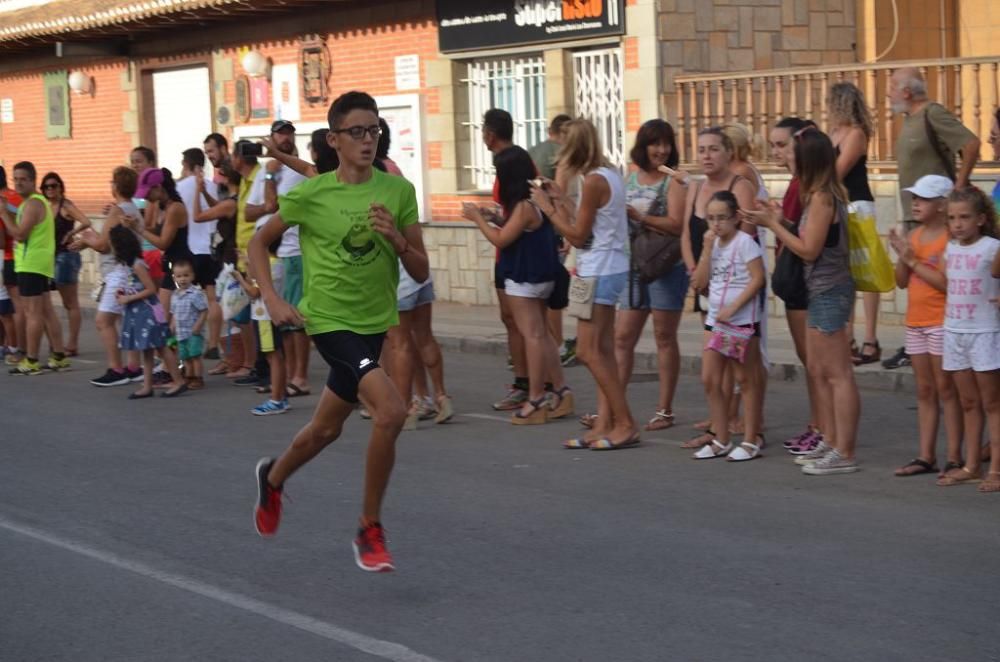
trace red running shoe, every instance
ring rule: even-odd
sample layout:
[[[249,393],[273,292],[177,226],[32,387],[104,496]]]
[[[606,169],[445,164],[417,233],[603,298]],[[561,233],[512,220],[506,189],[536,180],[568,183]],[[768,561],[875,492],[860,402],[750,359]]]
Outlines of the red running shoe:
[[[363,570],[370,572],[391,572],[395,569],[391,555],[386,547],[385,531],[379,522],[358,529],[358,534],[353,543],[356,564]]]
[[[275,534],[279,526],[282,507],[282,489],[271,486],[267,479],[270,470],[274,462],[273,458],[264,457],[256,464],[256,473],[258,489],[258,498],[254,511],[255,528],[260,536],[270,536]]]

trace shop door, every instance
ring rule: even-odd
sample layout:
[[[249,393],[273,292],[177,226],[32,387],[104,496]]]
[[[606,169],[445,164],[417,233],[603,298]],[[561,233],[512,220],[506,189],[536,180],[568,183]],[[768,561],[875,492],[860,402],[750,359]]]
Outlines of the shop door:
[[[210,94],[210,84],[208,68],[204,66],[152,72],[156,149],[159,165],[170,169],[175,179],[180,179],[182,151],[191,147],[203,148],[203,140],[213,130]]]
[[[626,162],[624,142],[624,118],[623,59],[621,48],[573,52],[575,114],[592,120],[597,128],[608,160],[616,167],[624,168]]]

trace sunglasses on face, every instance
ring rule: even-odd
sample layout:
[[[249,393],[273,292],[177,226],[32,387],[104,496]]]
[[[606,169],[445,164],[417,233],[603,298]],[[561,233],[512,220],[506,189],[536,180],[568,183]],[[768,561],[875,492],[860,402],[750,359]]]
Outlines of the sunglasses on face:
[[[348,133],[353,140],[362,140],[367,132],[372,138],[377,140],[381,133],[381,129],[378,124],[366,127],[360,126],[354,126],[341,129],[332,130],[333,133]]]
[[[45,183],[42,187],[43,190],[56,189],[60,188],[58,183],[57,183]]]

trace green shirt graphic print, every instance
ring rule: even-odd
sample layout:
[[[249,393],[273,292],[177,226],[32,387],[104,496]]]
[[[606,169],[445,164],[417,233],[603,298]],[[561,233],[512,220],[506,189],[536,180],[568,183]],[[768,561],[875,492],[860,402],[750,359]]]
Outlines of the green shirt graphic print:
[[[306,319],[306,331],[310,335],[342,330],[363,334],[381,333],[398,323],[397,290],[399,276],[397,255],[390,242],[374,230],[368,213],[373,201],[384,205],[392,215],[400,231],[418,221],[418,210],[414,186],[403,178],[386,174],[373,168],[371,179],[358,185],[340,182],[335,171],[304,181],[279,199],[279,214],[288,225],[298,226],[303,265],[303,296],[298,308]]]

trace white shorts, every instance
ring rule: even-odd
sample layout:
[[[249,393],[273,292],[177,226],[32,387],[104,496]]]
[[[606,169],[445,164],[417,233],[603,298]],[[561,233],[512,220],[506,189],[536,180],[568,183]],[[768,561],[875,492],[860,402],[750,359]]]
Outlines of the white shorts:
[[[507,295],[517,297],[543,299],[547,300],[551,295],[554,289],[554,281],[548,281],[540,283],[518,283],[506,278],[504,288]]]
[[[971,369],[976,372],[987,372],[1000,369],[1000,331],[972,333],[958,333],[945,330],[944,338],[944,350],[942,368],[947,371],[958,371]]]
[[[122,315],[125,309],[117,301],[118,290],[127,286],[129,278],[129,273],[126,267],[119,265],[112,269],[105,275],[98,303],[98,311],[111,314]]]

